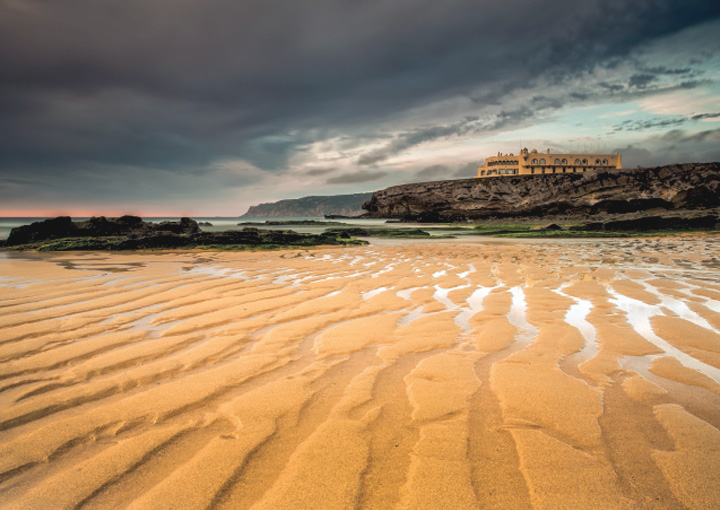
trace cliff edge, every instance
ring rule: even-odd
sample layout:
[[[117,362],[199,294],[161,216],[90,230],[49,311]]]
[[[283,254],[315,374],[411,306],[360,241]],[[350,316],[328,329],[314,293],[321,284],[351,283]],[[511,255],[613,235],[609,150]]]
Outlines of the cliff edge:
[[[426,182],[395,186],[375,192],[370,200],[362,204],[368,216],[401,219],[406,221],[435,222],[469,221],[495,218],[530,219],[557,217],[568,219],[622,215],[630,213],[656,213],[664,211],[696,212],[720,207],[720,162],[667,165],[658,167],[615,170],[577,174],[549,174]]]

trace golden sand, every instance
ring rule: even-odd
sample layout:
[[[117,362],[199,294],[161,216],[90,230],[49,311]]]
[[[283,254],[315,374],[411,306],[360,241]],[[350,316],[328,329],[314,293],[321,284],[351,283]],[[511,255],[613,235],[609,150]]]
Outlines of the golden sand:
[[[389,509],[535,508],[540,509],[706,509],[720,506],[720,237],[686,237],[673,239],[451,243],[246,253],[215,252],[24,255],[2,254],[0,260],[0,506],[4,509]]]

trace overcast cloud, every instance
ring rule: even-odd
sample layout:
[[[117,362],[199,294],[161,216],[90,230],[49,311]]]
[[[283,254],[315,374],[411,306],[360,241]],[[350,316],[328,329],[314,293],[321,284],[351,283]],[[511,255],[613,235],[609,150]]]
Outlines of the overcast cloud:
[[[570,1],[382,0],[373,2],[228,0],[127,0],[119,3],[100,0],[0,0],[0,214],[98,209],[176,214],[239,215],[251,204],[299,196],[367,191],[414,180],[473,176],[472,167],[499,150],[518,150],[521,144],[544,144],[560,150],[582,142],[635,151],[640,164],[669,163],[680,157],[713,157],[714,133],[720,125],[718,42],[720,4],[703,0],[608,0]],[[669,148],[663,136],[679,129],[685,134]]]

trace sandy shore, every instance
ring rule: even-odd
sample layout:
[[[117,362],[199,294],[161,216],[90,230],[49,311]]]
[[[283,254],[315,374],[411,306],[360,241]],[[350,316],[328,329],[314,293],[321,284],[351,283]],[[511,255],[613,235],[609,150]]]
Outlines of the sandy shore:
[[[669,239],[451,243],[248,253],[214,252],[27,255],[0,254],[0,502],[3,509],[264,509],[371,508],[704,509],[720,507],[720,237],[685,237]]]

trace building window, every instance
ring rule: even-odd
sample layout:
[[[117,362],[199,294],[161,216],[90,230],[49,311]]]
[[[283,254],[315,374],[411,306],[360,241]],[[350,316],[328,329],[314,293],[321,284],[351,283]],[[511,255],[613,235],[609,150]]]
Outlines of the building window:
[[[583,159],[582,162],[583,165],[587,165],[588,164],[588,160],[587,159]]]
[[[560,159],[558,158],[557,158],[554,160],[554,164],[557,165],[561,164],[560,163]]]
[[[538,162],[539,161],[535,158],[536,159],[532,159],[532,164],[537,164]]]
[[[608,164],[608,160],[607,159],[603,159],[603,164],[607,165]]]
[[[574,164],[576,165],[580,165],[581,163],[580,159],[575,159],[575,160]]]
[[[595,164],[599,165],[601,162],[601,161],[599,158],[595,160]]]
[[[485,175],[485,171],[483,169],[481,172],[481,176],[484,176]]]
[[[564,165],[568,163],[568,160],[564,158],[562,160],[562,164]]]
[[[546,160],[544,159],[540,159],[540,164],[546,164]]]

